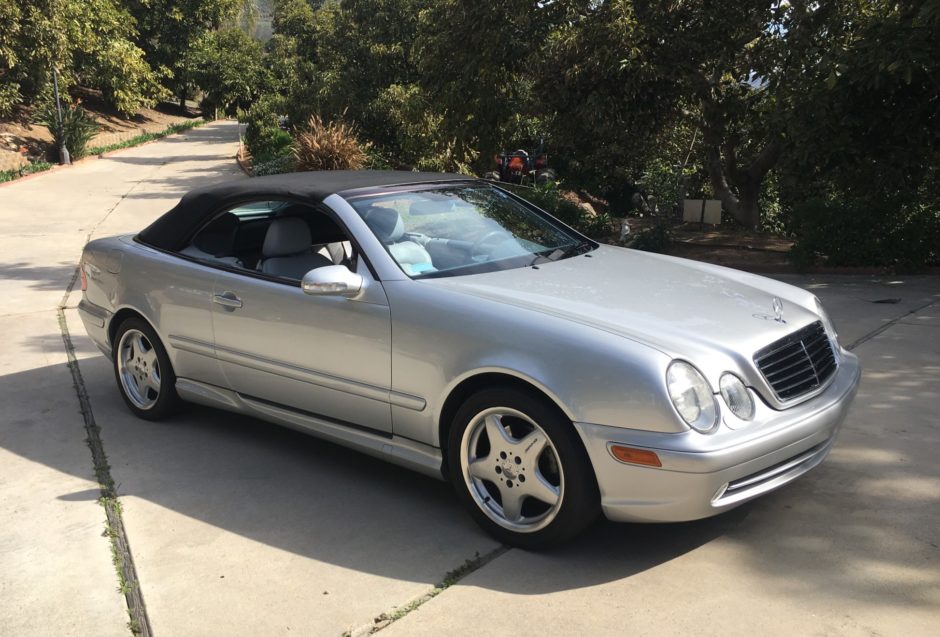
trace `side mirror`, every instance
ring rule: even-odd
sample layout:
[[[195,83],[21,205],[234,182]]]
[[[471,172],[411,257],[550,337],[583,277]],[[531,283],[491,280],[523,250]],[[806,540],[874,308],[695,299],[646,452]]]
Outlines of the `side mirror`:
[[[304,293],[310,295],[321,295],[353,297],[359,294],[363,285],[363,279],[361,275],[351,272],[345,265],[331,265],[314,269],[305,274],[301,282],[301,286]]]

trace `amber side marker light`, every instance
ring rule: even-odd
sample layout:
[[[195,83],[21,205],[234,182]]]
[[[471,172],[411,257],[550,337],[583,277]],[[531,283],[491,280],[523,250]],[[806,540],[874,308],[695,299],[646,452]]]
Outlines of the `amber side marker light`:
[[[642,465],[656,467],[661,467],[662,463],[656,453],[652,451],[627,447],[619,445],[610,445],[609,449],[612,455],[618,460],[625,463]]]

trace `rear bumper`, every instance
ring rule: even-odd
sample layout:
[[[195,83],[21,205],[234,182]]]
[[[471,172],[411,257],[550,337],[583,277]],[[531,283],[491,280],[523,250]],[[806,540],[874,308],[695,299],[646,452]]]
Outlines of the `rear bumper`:
[[[805,403],[783,411],[758,410],[765,422],[751,422],[746,429],[730,430],[723,423],[714,438],[691,431],[680,434],[651,435],[645,432],[593,424],[575,423],[593,464],[601,494],[603,511],[609,519],[617,521],[661,522],[696,520],[718,514],[786,484],[821,464],[831,449],[857,390],[860,374],[857,357],[843,351],[836,377],[824,392]],[[662,462],[662,468],[625,464],[614,459],[608,449],[613,443],[655,451]]]
[[[108,326],[110,322],[111,312],[92,303],[83,298],[79,303],[78,308],[78,312],[84,326],[87,334],[101,351],[107,356],[111,357],[111,346],[108,334]]]

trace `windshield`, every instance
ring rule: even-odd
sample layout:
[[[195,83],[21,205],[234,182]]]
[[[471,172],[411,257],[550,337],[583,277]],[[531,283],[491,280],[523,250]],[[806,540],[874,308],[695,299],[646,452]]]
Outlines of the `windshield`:
[[[543,213],[538,212],[499,189],[481,184],[433,187],[417,190],[407,190],[350,198],[349,202],[381,241],[406,274],[414,278],[453,276],[529,266],[568,257],[592,249],[594,245]]]

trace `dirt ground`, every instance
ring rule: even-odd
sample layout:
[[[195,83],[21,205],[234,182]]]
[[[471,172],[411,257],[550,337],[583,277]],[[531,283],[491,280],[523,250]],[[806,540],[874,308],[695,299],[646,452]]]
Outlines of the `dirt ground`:
[[[160,104],[153,108],[141,108],[133,117],[127,118],[105,104],[97,91],[78,90],[71,96],[73,103],[78,103],[95,117],[100,130],[92,139],[90,146],[102,146],[119,142],[144,133],[162,131],[173,124],[191,119],[198,114],[192,111],[181,114],[177,105]],[[29,108],[19,108],[12,121],[0,121],[0,164],[13,164],[33,160],[43,160],[48,158],[47,154],[52,140],[52,135],[46,127],[31,121],[36,116]]]

